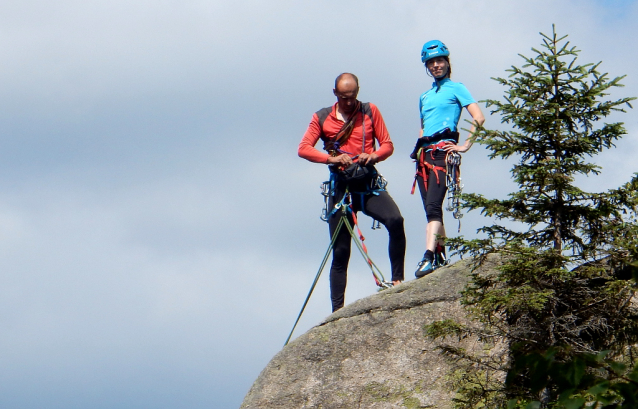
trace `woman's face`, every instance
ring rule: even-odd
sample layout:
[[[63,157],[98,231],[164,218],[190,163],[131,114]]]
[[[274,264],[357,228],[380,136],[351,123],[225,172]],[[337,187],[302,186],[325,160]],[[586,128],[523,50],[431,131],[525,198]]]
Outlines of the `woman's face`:
[[[441,57],[434,57],[426,62],[426,67],[432,76],[437,79],[445,78],[447,76],[449,69],[449,64],[446,59],[447,58]]]

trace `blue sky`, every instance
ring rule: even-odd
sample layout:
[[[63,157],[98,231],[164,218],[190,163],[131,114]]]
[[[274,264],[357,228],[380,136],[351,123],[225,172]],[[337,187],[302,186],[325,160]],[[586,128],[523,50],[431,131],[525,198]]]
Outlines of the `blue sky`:
[[[395,143],[395,154],[379,166],[406,220],[408,279],[422,253],[424,217],[419,199],[409,195],[414,168],[408,157],[418,132],[418,97],[431,83],[418,59],[423,42],[437,37],[450,47],[455,80],[465,83],[476,99],[499,98],[503,91],[490,77],[500,76],[541,40],[538,31],[550,32],[552,23],[582,50],[581,62],[603,61],[601,69],[615,75],[629,74],[614,97],[638,96],[638,79],[635,75],[636,3],[631,1],[449,1],[442,7],[434,1],[351,2],[240,1],[236,2],[174,1],[0,1],[0,269],[0,406],[4,408],[236,408],[260,371],[281,347],[293,323],[328,244],[327,226],[318,219],[322,204],[318,186],[326,177],[325,167],[300,160],[295,151],[314,110],[333,104],[332,83],[339,72],[355,72],[361,80],[360,99],[378,104]],[[632,111],[612,119],[625,121],[629,134],[615,149],[594,159],[606,169],[600,177],[582,181],[584,189],[601,190],[622,184],[635,170],[637,115]],[[486,152],[476,145],[462,160],[465,190],[503,197],[512,187],[508,172],[510,164],[487,160]],[[330,312],[327,276],[323,276],[295,334],[300,335]],[[373,293],[377,290],[362,260],[353,253],[346,303]],[[369,230],[370,219],[361,218],[372,258],[388,274],[386,232]],[[462,233],[470,238],[485,221],[476,213],[464,216]],[[488,116],[486,126],[498,126],[498,119]],[[450,232],[457,227],[447,215]]]

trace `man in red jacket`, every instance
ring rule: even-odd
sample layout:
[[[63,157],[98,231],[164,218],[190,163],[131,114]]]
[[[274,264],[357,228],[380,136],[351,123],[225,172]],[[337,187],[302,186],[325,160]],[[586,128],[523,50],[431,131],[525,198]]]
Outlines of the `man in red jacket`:
[[[373,103],[361,103],[357,98],[359,88],[358,79],[354,74],[344,73],[337,77],[333,91],[338,100],[333,106],[319,110],[314,114],[307,130],[303,137],[298,149],[299,156],[312,162],[327,164],[331,173],[328,210],[332,210],[349,192],[354,212],[360,211],[384,224],[389,234],[389,255],[391,264],[393,285],[398,285],[404,278],[404,263],[406,243],[402,217],[397,205],[385,189],[384,179],[377,172],[373,165],[388,158],[393,152],[393,145],[380,112]],[[334,245],[330,277],[332,308],[333,312],[343,307],[347,277],[347,268],[350,256],[351,238],[347,229],[343,227],[339,232]],[[337,227],[341,214],[341,210],[328,215],[331,238]],[[325,152],[320,151],[314,147],[321,138]],[[379,146],[375,150],[375,140]],[[349,213],[350,224],[353,218]]]

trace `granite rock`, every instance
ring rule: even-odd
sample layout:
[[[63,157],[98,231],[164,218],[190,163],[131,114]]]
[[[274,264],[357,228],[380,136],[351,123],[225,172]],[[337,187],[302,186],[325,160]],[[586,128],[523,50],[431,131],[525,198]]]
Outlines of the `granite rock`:
[[[440,353],[435,343],[424,336],[424,325],[443,319],[453,319],[466,323],[468,319],[460,303],[460,292],[469,280],[470,270],[468,261],[460,261],[452,265],[438,269],[426,277],[408,282],[357,301],[332,314],[318,325],[292,341],[271,360],[250,389],[242,404],[241,409],[299,408],[363,408],[367,409],[386,408],[451,408],[455,392],[450,388],[449,381],[454,365]],[[476,351],[485,346],[468,337],[461,341],[454,340],[457,346]],[[494,262],[488,262],[480,269],[488,271],[493,268]]]

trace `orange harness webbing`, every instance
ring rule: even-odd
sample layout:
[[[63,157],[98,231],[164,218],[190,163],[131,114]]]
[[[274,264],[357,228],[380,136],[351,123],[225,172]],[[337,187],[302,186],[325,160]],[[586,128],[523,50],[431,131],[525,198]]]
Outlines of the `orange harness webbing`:
[[[439,175],[437,171],[447,172],[447,169],[444,167],[436,166],[426,162],[425,160],[426,150],[425,148],[420,148],[417,157],[417,168],[411,192],[411,194],[414,194],[418,177],[418,175],[422,177],[425,190],[427,191],[428,187],[428,180],[429,174],[432,170],[436,178],[438,185],[440,182]],[[446,141],[442,141],[434,145],[428,146],[428,149],[432,149],[430,152],[433,158],[435,150],[443,147],[450,143]]]

